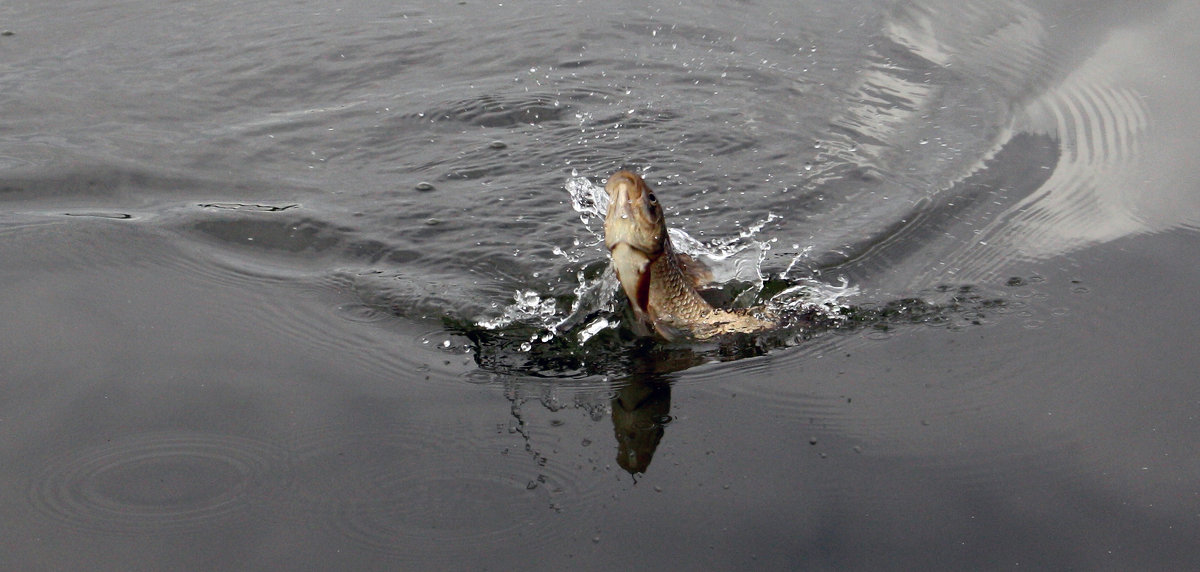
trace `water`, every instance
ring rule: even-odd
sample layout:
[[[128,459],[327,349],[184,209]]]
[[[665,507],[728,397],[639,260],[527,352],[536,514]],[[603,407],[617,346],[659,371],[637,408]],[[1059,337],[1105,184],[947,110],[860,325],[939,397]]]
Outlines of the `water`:
[[[1200,507],[1194,305],[1200,192],[1188,167],[1196,154],[1197,10],[1190,2],[1061,2],[777,3],[671,6],[459,2],[408,7],[370,0],[347,3],[106,3],[82,1],[1,6],[0,125],[0,484],[3,569],[808,568],[1195,568]],[[830,319],[757,337],[694,345],[634,341],[598,233],[597,206],[579,201],[619,167],[642,171],[664,204],[675,242],[715,266],[722,304],[793,303]]]

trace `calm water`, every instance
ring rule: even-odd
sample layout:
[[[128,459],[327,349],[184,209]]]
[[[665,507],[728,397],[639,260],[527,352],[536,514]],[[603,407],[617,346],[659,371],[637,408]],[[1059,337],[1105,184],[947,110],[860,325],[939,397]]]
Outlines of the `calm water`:
[[[1200,150],[1200,10],[1193,2],[776,2],[682,6],[453,2],[407,7],[389,3],[80,1],[0,5],[0,448],[0,569],[476,569],[919,568],[1181,569],[1200,565],[1200,355],[1196,353],[1200,185],[1190,169]],[[665,346],[630,339],[593,212],[575,202],[618,166],[643,171],[694,250],[723,255],[724,296],[745,304],[793,286],[840,320],[727,343]]]

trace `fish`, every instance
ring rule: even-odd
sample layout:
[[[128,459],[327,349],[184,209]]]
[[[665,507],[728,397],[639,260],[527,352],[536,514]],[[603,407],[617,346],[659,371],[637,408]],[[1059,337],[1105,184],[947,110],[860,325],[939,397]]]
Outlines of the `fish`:
[[[640,334],[672,341],[684,338],[702,340],[725,334],[741,333],[752,334],[779,327],[779,319],[764,307],[731,309],[716,308],[701,296],[696,287],[712,277],[698,262],[674,248],[669,237],[663,209],[654,193],[641,176],[625,169],[611,175],[604,186],[609,199],[604,225],[605,244],[622,290],[633,310],[635,321],[634,330]]]

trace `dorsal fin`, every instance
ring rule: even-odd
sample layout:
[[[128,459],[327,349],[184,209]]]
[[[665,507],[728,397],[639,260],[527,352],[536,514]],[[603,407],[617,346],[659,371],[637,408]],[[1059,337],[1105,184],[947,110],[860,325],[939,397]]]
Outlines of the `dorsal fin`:
[[[693,288],[702,288],[712,283],[714,279],[711,269],[705,264],[699,260],[683,252],[675,251],[674,254],[679,267],[686,278]]]

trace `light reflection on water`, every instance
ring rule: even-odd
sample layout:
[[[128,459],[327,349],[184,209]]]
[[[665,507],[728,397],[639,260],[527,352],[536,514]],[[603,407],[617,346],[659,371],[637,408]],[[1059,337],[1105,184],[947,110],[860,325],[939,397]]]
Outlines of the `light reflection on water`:
[[[1129,15],[1123,3],[1095,2],[1085,11],[1058,2],[764,3],[727,8],[451,4],[415,10],[363,0],[335,8],[268,3],[173,7],[152,3],[6,6],[1,103],[9,120],[0,134],[1,236],[0,455],[6,567],[74,569],[100,561],[154,567],[517,567],[544,556],[547,567],[911,567],[976,568],[1011,562],[1053,568],[1172,568],[1194,556],[1194,363],[1188,305],[1195,291],[1194,235],[1200,216],[1188,161],[1195,156],[1196,8],[1185,2],[1154,2]],[[604,194],[593,184],[621,166],[640,170],[662,191],[676,243],[711,258],[728,305],[797,288],[848,314],[847,323],[719,343],[669,345],[631,339],[598,232]]]

